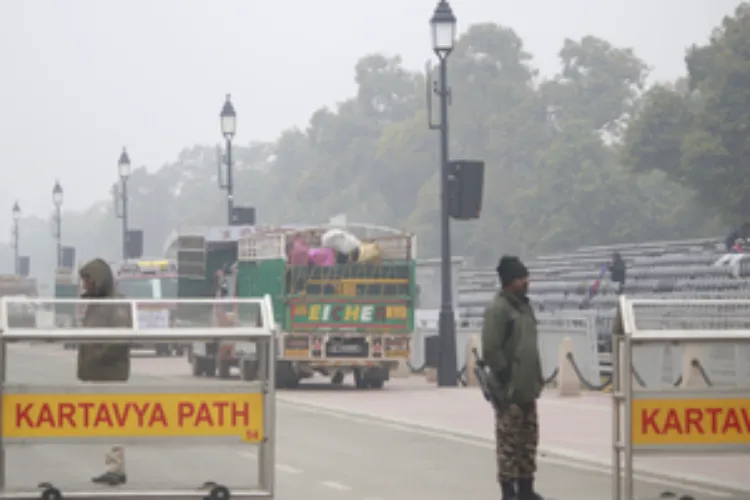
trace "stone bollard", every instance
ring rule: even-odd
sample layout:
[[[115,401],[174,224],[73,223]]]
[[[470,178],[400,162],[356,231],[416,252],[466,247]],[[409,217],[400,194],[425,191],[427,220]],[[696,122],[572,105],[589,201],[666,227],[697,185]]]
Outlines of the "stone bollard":
[[[436,383],[437,381],[437,368],[428,367],[424,369],[424,375],[427,382],[432,383]]]
[[[685,389],[706,388],[708,386],[699,368],[692,363],[694,359],[700,360],[705,350],[698,344],[684,344],[681,364],[682,372],[682,379],[680,387]]]
[[[467,343],[466,352],[466,359],[465,363],[466,369],[465,375],[466,385],[470,387],[475,387],[479,386],[479,383],[474,372],[476,365],[476,359],[472,351],[475,348],[481,357],[482,350],[481,339],[480,335],[471,335]]]
[[[557,387],[558,395],[562,397],[568,397],[579,396],[581,391],[581,383],[576,374],[570,361],[567,357],[569,353],[573,353],[574,345],[572,338],[566,336],[560,344],[558,354],[558,362]]]

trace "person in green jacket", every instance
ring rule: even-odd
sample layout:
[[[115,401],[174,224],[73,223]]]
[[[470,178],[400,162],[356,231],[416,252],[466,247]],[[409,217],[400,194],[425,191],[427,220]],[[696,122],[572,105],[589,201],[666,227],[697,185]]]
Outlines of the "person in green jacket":
[[[483,359],[498,383],[500,390],[500,408],[495,410],[496,452],[499,481],[503,500],[539,500],[543,498],[534,491],[534,477],[536,470],[536,457],[539,435],[536,402],[544,385],[538,343],[537,322],[527,294],[529,284],[528,271],[520,259],[514,256],[502,256],[497,269],[502,288],[485,311],[482,338]]]
[[[132,328],[132,321],[129,306],[121,304],[107,304],[103,302],[116,298],[114,276],[109,265],[103,259],[94,259],[83,266],[79,272],[85,290],[81,298],[87,301],[82,324],[83,328]],[[130,374],[130,353],[128,344],[99,344],[83,343],[78,346],[77,371],[78,379],[84,382],[127,382]],[[91,479],[94,483],[115,486],[126,483],[124,448],[120,446],[113,446],[105,456],[106,473]]]

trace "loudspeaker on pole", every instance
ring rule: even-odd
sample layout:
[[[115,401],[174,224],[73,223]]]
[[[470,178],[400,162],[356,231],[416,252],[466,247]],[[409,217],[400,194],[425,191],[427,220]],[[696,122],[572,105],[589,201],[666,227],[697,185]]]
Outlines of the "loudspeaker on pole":
[[[482,205],[484,172],[484,162],[476,160],[458,160],[449,162],[449,215],[453,218],[459,220],[479,219]]]

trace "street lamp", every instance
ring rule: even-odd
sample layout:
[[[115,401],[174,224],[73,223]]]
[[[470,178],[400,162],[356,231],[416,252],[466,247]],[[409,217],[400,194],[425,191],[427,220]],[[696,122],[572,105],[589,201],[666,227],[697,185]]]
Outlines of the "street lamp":
[[[440,99],[440,124],[436,127],[440,132],[440,153],[441,185],[440,193],[441,239],[441,304],[439,316],[439,358],[437,370],[437,382],[439,387],[454,387],[458,385],[456,352],[455,317],[453,306],[449,208],[449,182],[448,103],[450,91],[447,85],[447,59],[454,47],[456,32],[456,18],[447,0],[439,0],[430,21],[432,35],[433,49],[439,60],[439,73],[440,77],[439,88],[435,90]]]
[[[58,269],[62,266],[61,258],[62,260],[61,239],[61,207],[63,203],[63,190],[60,184],[59,180],[57,180],[54,185],[52,192],[52,198],[55,209],[55,214],[54,218],[55,226],[53,235],[56,240],[56,263]]]
[[[131,164],[129,156],[124,146],[122,152],[118,160],[118,172],[120,180],[120,189],[115,192],[115,196],[116,216],[122,220],[122,252],[123,260],[127,258],[128,212],[128,196],[127,185],[129,177],[131,173]]]
[[[220,113],[220,120],[221,130],[226,142],[226,165],[227,171],[226,178],[226,182],[223,182],[221,172],[222,165],[219,161],[219,177],[218,175],[219,188],[227,191],[228,226],[232,224],[233,216],[233,196],[234,188],[233,183],[232,160],[232,141],[236,131],[236,113],[231,100],[231,95],[227,94],[225,102]]]
[[[21,211],[18,201],[16,201],[12,207],[13,229],[13,237],[14,259],[14,274],[19,276],[19,222]]]

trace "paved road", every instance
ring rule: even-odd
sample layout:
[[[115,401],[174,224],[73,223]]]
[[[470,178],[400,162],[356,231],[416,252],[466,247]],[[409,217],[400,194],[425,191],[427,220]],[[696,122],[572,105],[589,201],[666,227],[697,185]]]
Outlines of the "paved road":
[[[500,498],[494,478],[493,451],[487,443],[456,438],[314,409],[295,407],[282,401],[279,405],[278,418],[279,433],[277,474],[278,498],[282,500],[455,500],[461,498]],[[129,488],[142,490],[192,487],[210,479],[235,487],[252,487],[256,477],[257,458],[250,448],[239,446],[207,446],[188,449],[138,446],[128,449]],[[55,446],[43,447],[8,447],[7,489],[27,489],[42,480],[51,480],[64,489],[89,488],[88,477],[101,471],[103,445]],[[610,481],[607,473],[551,460],[540,463],[538,482],[540,491],[559,500],[601,500],[610,497]],[[13,346],[9,354],[9,379],[14,382],[73,383],[74,357],[59,347],[44,346]],[[133,383],[155,383],[196,384],[188,375],[177,375],[175,369],[181,361],[152,358],[134,361]],[[641,498],[655,498],[666,488],[662,485],[639,483],[636,490]]]

